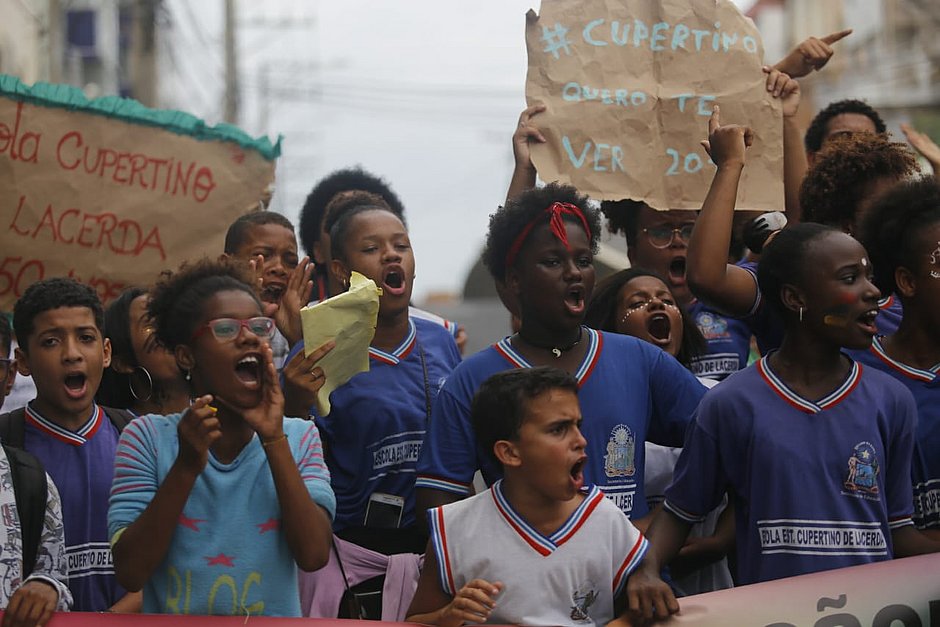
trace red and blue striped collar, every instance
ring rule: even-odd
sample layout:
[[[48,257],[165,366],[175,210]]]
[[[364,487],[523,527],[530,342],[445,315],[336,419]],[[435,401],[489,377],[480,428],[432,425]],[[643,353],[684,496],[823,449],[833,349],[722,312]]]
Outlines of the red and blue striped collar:
[[[45,418],[35,410],[30,401],[25,408],[25,416],[26,422],[47,435],[74,446],[81,446],[93,437],[101,425],[104,418],[104,413],[101,407],[93,403],[91,415],[84,425],[74,432],[59,425]]]
[[[848,376],[838,388],[817,402],[810,401],[802,397],[789,388],[770,368],[767,355],[757,362],[758,371],[767,384],[785,401],[795,408],[806,413],[815,414],[834,406],[849,396],[860,380],[863,366],[853,360]]]
[[[932,382],[940,376],[940,362],[927,370],[918,369],[891,358],[886,352],[879,338],[875,336],[870,350],[882,361],[890,367],[908,377],[917,380],[925,382]]]
[[[547,556],[551,554],[559,547],[572,538],[587,520],[592,512],[605,497],[596,486],[592,486],[582,502],[559,529],[549,536],[544,536],[515,511],[501,490],[502,479],[492,486],[491,491],[497,509],[509,525],[517,532],[520,537],[536,551],[543,556]]]
[[[415,346],[417,337],[416,328],[414,322],[409,318],[409,329],[402,343],[391,352],[386,352],[371,346],[369,348],[369,356],[373,359],[389,365],[397,365],[408,356]]]
[[[583,359],[577,370],[572,374],[578,382],[579,386],[583,386],[586,380],[590,375],[599,359],[602,348],[603,338],[601,334],[595,330],[588,327],[582,327],[584,333],[587,337],[587,350]],[[516,368],[529,368],[534,367],[524,357],[513,348],[509,336],[494,344],[493,348]]]

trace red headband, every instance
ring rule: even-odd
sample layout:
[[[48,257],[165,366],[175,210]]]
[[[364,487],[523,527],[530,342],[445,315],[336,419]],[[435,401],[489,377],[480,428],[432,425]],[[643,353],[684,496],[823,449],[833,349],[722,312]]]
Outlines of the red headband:
[[[549,223],[550,230],[561,243],[570,251],[570,247],[564,222],[563,215],[572,215],[579,219],[587,235],[591,238],[591,230],[583,213],[579,207],[570,203],[562,202],[555,202],[543,212],[550,214]],[[506,256],[506,265],[507,269],[511,267],[529,234],[542,217],[541,213],[535,216],[523,229],[512,243]]]

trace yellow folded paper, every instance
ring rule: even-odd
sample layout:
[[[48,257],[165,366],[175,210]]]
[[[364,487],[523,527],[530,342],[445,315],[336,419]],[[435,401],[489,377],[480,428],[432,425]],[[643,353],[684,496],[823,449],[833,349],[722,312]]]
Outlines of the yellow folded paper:
[[[325,383],[318,392],[316,400],[316,411],[319,416],[327,416],[331,409],[329,399],[331,392],[345,383],[357,373],[369,371],[368,348],[374,336],[379,306],[379,297],[382,292],[373,281],[356,272],[351,272],[349,291],[301,309],[301,315],[305,356],[309,354],[330,340],[335,340],[335,347],[317,363],[325,375]]]

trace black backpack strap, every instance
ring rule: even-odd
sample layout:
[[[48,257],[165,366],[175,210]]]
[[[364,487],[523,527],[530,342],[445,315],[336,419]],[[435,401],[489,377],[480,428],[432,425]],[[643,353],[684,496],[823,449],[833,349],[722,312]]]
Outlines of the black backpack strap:
[[[42,536],[48,495],[47,477],[43,467],[37,458],[24,450],[3,444],[3,449],[7,456],[10,466],[16,505],[21,527],[23,550],[23,578],[29,576],[34,569]]]
[[[0,442],[20,449],[24,448],[25,432],[25,407],[20,407],[10,412],[0,415]]]
[[[127,410],[108,407],[102,407],[105,413],[120,434],[123,430],[136,416]]]

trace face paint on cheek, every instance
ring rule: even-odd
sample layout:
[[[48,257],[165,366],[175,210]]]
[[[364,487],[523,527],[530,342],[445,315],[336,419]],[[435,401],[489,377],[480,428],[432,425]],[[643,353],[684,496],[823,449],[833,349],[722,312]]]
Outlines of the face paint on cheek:
[[[627,320],[630,316],[637,312],[642,310],[645,309],[645,306],[641,306],[643,307],[638,307],[629,309],[626,314],[623,315],[621,319],[622,322]]]
[[[835,314],[826,314],[823,319],[824,324],[828,326],[841,327],[839,328],[845,327],[849,325],[849,320],[846,316]]]
[[[847,314],[850,307],[854,306],[859,302],[859,298],[855,293],[849,292],[839,292],[837,298],[839,305],[831,309],[823,316],[823,323],[829,326],[844,327],[849,326],[850,320]],[[864,266],[865,261],[864,258],[862,261]]]
[[[849,306],[857,304],[859,302],[859,298],[857,294],[850,292],[840,292],[838,295],[838,299],[839,303],[843,306]]]
[[[940,241],[938,241],[938,245],[937,249],[933,251],[930,255],[930,263],[933,265],[937,265],[940,260]],[[931,278],[940,279],[940,271],[936,270],[931,270],[930,273]]]

